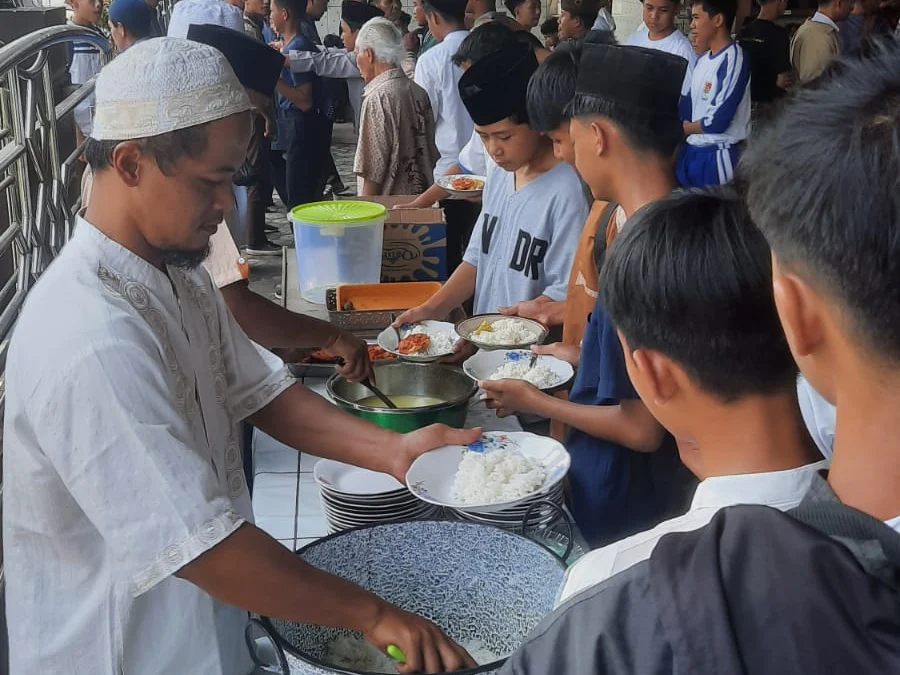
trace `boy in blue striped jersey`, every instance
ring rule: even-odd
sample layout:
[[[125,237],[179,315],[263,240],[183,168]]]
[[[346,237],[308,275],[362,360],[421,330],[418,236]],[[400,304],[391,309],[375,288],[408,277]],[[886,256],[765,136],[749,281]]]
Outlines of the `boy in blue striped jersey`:
[[[677,181],[684,187],[700,187],[730,183],[733,179],[741,144],[749,134],[751,114],[750,79],[749,63],[739,45],[732,40],[730,31],[737,11],[737,0],[699,0],[693,4],[691,27],[693,41],[707,52],[696,62],[689,92],[681,98],[680,109],[686,140],[680,148],[676,162]]]

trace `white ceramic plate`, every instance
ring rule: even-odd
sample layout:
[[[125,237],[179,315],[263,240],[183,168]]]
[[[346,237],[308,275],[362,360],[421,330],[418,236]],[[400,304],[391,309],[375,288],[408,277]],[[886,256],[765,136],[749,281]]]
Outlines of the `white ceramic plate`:
[[[321,487],[332,492],[343,493],[350,495],[382,495],[397,491],[402,491],[404,486],[390,475],[372,471],[329,459],[321,459],[315,464],[313,473],[316,481]]]
[[[398,329],[389,326],[378,335],[377,341],[379,346],[402,360],[418,363],[431,363],[452,353],[452,349],[438,354],[423,355],[419,354],[401,354],[398,350],[400,340],[416,325],[422,325],[430,336],[443,333],[449,333],[454,344],[460,338],[452,323],[428,320],[414,324],[406,324]]]
[[[424,454],[417,458],[408,471],[406,481],[411,492],[424,501],[434,504],[464,511],[490,513],[510,508],[540,495],[546,494],[564,478],[570,466],[570,457],[563,445],[552,439],[525,432],[486,432],[481,440],[467,446],[456,445],[446,446]],[[547,473],[544,483],[536,490],[516,500],[484,504],[464,504],[453,496],[453,482],[463,455],[465,451],[490,452],[499,449],[514,450],[541,464]]]
[[[542,344],[549,333],[548,328],[536,321],[521,317],[506,316],[499,314],[479,314],[458,322],[455,327],[457,334],[467,341],[486,351],[525,349],[534,344]],[[502,319],[511,319],[521,324],[530,331],[536,334],[536,339],[522,343],[512,344],[488,344],[480,340],[475,331],[485,322],[491,324]]]
[[[455,197],[470,198],[475,197],[479,197],[483,194],[484,186],[486,183],[486,176],[467,174],[452,175],[442,176],[437,179],[438,186],[445,190]],[[453,189],[452,185],[453,181],[457,180],[462,178],[466,178],[481,182],[481,187],[476,189],[468,190]]]
[[[475,381],[487,380],[502,366],[508,362],[523,362],[527,364],[533,356],[529,350],[507,350],[505,351],[480,351],[465,361],[462,366],[465,373]],[[557,378],[555,383],[541,390],[551,392],[567,385],[574,379],[575,372],[572,365],[558,358],[547,355],[538,355],[535,364],[545,367],[552,371]]]

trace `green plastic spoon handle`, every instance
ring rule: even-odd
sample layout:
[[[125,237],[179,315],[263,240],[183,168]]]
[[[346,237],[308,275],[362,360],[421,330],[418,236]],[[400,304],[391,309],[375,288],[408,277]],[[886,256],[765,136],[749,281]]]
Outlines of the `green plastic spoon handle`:
[[[393,659],[399,663],[406,663],[406,657],[403,651],[396,645],[391,644],[386,647],[386,653]]]

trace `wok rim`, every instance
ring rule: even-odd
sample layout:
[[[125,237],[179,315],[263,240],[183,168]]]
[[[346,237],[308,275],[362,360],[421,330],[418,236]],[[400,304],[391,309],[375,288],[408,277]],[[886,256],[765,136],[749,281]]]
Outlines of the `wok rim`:
[[[492,525],[430,518],[406,520],[389,523],[377,523],[344,530],[327,535],[296,550],[294,555],[300,555],[310,549],[350,532],[372,529],[380,527],[401,525],[407,523],[449,523],[455,526],[460,526],[493,529],[528,542],[534,545],[546,555],[565,573],[567,566],[554,552],[542,543],[520,533],[511,531]],[[269,617],[260,616],[260,620],[270,632],[279,647],[299,659],[323,670],[341,675],[384,675],[370,671],[355,670],[329,665],[294,648],[281,634],[272,623]],[[473,668],[453,671],[447,675],[475,675],[498,669],[511,657],[507,656],[494,662]]]

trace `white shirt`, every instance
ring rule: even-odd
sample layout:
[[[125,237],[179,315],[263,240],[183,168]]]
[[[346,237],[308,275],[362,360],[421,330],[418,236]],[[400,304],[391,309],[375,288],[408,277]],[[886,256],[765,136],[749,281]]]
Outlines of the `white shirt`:
[[[687,95],[690,90],[694,67],[697,60],[697,56],[688,38],[678,30],[661,40],[650,40],[649,29],[643,22],[626,40],[626,46],[636,46],[665,52],[684,58],[688,63],[681,95]]]
[[[817,11],[810,20],[814,22],[818,22],[832,27],[835,31],[840,32],[840,28],[831,18]]]
[[[452,165],[457,164],[460,151],[471,136],[473,129],[473,123],[461,100],[458,90],[458,82],[463,72],[450,61],[467,35],[468,31],[460,30],[448,34],[441,43],[430,49],[420,57],[416,64],[414,81],[426,90],[431,103],[436,125],[436,145],[440,154],[434,173],[435,180],[444,175]]]
[[[81,85],[87,83],[99,73],[103,66],[105,57],[101,48],[88,41],[77,41],[69,44],[69,75],[73,85]],[[93,92],[77,105],[73,113],[76,124],[85,137],[91,136],[92,128],[92,116],[95,97]],[[92,31],[105,40],[106,38],[97,26],[82,26],[68,20],[67,25]]]
[[[831,459],[835,430],[836,408],[826,401],[811,385],[803,376],[798,378],[797,387],[798,399],[803,419],[811,437],[824,457]]]
[[[253,670],[243,635],[248,613],[216,601],[198,587],[173,575],[182,567],[226,538],[252,516],[235,424],[269,403],[293,382],[278,359],[254,346],[239,328],[205,272],[169,268],[166,275],[80,219],[72,239],[29,294],[15,329],[7,362],[3,510],[3,548],[7,579],[10,672],[106,675],[158,675],[165,672],[198,675],[245,675]]]
[[[602,7],[599,12],[596,20],[592,27],[592,30],[596,30],[612,32],[616,31],[616,23],[613,16],[606,7]]]
[[[887,526],[891,528],[900,534],[900,516],[895,517],[895,518],[885,521]]]
[[[719,509],[739,504],[760,504],[783,510],[791,509],[800,503],[816,473],[826,468],[828,463],[823,461],[790,470],[749,474],[712,477],[699,483],[690,508],[686,514],[663,522],[651,529],[588,553],[567,571],[559,603],[650,557],[658,541],[667,533],[692,531],[707,525]]]

